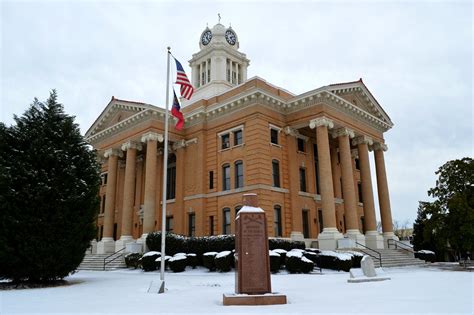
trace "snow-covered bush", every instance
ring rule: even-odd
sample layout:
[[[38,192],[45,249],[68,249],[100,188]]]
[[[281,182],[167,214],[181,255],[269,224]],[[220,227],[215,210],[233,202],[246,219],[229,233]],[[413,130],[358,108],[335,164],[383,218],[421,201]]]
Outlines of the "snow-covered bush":
[[[308,251],[306,249],[305,252],[304,251],[303,256],[310,260],[315,264],[319,266],[319,254],[316,253],[312,251]]]
[[[311,260],[307,259],[304,255],[305,251],[297,249],[293,249],[286,254],[286,269],[291,273],[300,273],[298,272],[308,273],[312,271],[314,267],[314,263]]]
[[[310,273],[314,268],[314,263],[310,260],[304,256],[300,258],[300,271],[303,273]]]
[[[430,262],[432,263],[436,261],[436,256],[435,252],[428,250],[421,250],[414,253],[415,258],[418,258],[423,260],[426,262]]]
[[[160,270],[161,268],[161,263],[162,257],[158,257],[158,259],[157,257],[155,261],[156,267],[156,269]],[[165,260],[164,258],[165,264],[165,269],[168,269],[169,267],[169,262],[168,264],[169,260],[173,257],[171,256],[165,255]]]
[[[186,241],[186,237],[176,234],[170,232],[166,232],[165,243],[166,255],[174,255],[180,252],[187,252]],[[146,239],[146,243],[148,248],[152,251],[156,251],[161,252],[161,231],[157,232],[149,233]]]
[[[156,251],[150,251],[146,253],[141,257],[141,261],[142,269],[145,271],[153,271],[157,269],[158,267],[158,263],[157,265],[156,259],[161,256],[161,253],[160,253]]]
[[[187,265],[187,258],[186,254],[176,254],[168,260],[168,264],[170,268],[173,272],[183,272],[185,269]]]
[[[136,269],[140,266],[142,254],[138,253],[129,253],[124,256],[124,257],[126,265],[128,268],[132,268]]]
[[[352,268],[361,268],[361,261],[364,255],[363,253],[355,251],[344,251],[344,253],[352,255]]]
[[[216,269],[214,258],[219,253],[215,252],[207,252],[202,255],[203,260],[203,263],[204,267],[208,268],[210,272],[211,271],[215,271]]]
[[[286,257],[287,251],[283,249],[273,249],[272,252],[278,253],[280,256],[280,266],[286,265],[285,264],[286,260]]]
[[[187,265],[192,267],[194,270],[198,264],[198,262],[197,255],[194,253],[190,253],[186,255],[187,257]]]
[[[216,269],[222,272],[227,272],[231,270],[232,266],[232,261],[234,258],[233,252],[229,251],[222,251],[217,254],[214,259]]]
[[[270,270],[272,273],[276,273],[279,271],[281,264],[281,258],[279,253],[275,251],[270,250],[269,254],[270,264]]]
[[[349,271],[352,266],[352,255],[348,254],[331,251],[323,251],[319,254],[320,260],[320,266],[321,268],[338,270]]]

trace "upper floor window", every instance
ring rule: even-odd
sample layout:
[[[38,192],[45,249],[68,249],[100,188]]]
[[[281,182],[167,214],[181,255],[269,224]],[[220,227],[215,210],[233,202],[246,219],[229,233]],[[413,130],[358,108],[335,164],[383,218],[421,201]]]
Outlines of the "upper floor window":
[[[176,191],[176,158],[175,154],[170,154],[168,159],[167,174],[167,193],[166,191],[167,200],[176,198],[175,197]]]
[[[279,135],[279,131],[277,129],[271,128],[270,129],[270,136],[271,140],[270,138],[272,144],[277,144],[278,146],[279,142],[278,135]]]
[[[235,188],[240,188],[244,186],[244,181],[243,166],[243,162],[240,160],[235,162]]]
[[[305,168],[301,168],[299,169],[300,181],[300,191],[304,192],[308,191],[306,189],[306,170]]]
[[[239,130],[237,130],[233,132],[234,140],[234,145],[239,145],[243,143],[243,141],[242,137],[243,133],[241,129]]]
[[[274,160],[276,159],[272,160],[272,181],[273,181],[272,185],[275,187],[280,187],[280,179],[279,164],[278,160]]]
[[[221,147],[222,149],[226,149],[230,147],[230,137],[229,133],[228,133],[221,135]]]
[[[297,139],[298,151],[303,152],[305,152],[305,143],[304,139],[300,138]]]
[[[222,166],[222,172],[223,170],[222,177],[222,181],[223,179],[222,185],[222,189],[225,190],[229,190],[231,189],[230,184],[230,165],[228,164],[226,164]]]

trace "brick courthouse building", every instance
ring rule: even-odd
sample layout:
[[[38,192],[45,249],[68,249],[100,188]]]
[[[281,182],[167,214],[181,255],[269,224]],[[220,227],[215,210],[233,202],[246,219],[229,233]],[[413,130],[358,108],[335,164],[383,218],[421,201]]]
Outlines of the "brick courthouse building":
[[[338,240],[345,236],[372,248],[384,248],[385,240],[393,238],[391,211],[384,159],[385,146],[383,134],[393,126],[391,120],[361,80],[328,85],[297,95],[275,86],[258,77],[247,79],[248,58],[239,51],[238,37],[233,29],[217,24],[212,29],[206,28],[200,37],[200,51],[191,58],[192,82],[196,90],[191,100],[183,103],[182,109],[185,119],[185,127],[180,131],[170,128],[170,154],[163,157],[164,121],[165,109],[148,104],[113,98],[86,133],[87,141],[98,151],[102,165],[101,205],[98,220],[99,234],[98,253],[112,252],[133,241],[143,242],[147,234],[161,229],[162,177],[163,159],[168,158],[167,201],[167,229],[179,234],[200,236],[234,233],[234,217],[240,207],[243,192],[258,193],[260,206],[266,211],[270,236],[303,239],[324,249],[337,249]],[[383,234],[377,233],[375,211],[380,211]],[[376,174],[370,174],[370,156],[374,156]],[[374,190],[378,192],[379,208],[374,205]],[[377,187],[372,187],[372,176],[376,176]]]

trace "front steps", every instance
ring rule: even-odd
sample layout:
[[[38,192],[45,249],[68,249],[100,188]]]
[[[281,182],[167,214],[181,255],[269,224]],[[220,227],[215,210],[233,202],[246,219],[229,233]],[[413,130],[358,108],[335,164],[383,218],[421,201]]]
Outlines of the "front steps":
[[[86,253],[86,254],[82,262],[79,266],[77,270],[87,270],[104,271],[104,259],[111,254],[94,254]],[[123,255],[120,256],[120,257],[106,265],[106,270],[121,269],[126,268],[126,267]]]
[[[425,265],[425,261],[415,258],[413,254],[407,251],[399,249],[377,249],[376,251],[381,252],[382,263],[382,267],[393,267],[414,266]],[[357,251],[361,252],[365,254],[362,249],[354,249]],[[375,264],[378,265],[378,259],[373,259]],[[373,255],[375,255],[375,253],[371,251],[366,251]]]

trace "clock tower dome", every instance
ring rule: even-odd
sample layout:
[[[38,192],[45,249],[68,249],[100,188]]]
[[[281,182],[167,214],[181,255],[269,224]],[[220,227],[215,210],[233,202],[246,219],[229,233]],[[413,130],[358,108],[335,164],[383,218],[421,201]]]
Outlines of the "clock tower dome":
[[[238,36],[231,26],[227,28],[219,22],[211,30],[206,26],[199,39],[199,43],[200,51],[194,54],[189,62],[192,72],[192,83],[196,90],[191,101],[183,101],[183,105],[185,106],[200,99],[206,99],[222,93],[236,86],[241,84],[247,80],[247,68],[250,62],[246,55],[238,50],[239,46]]]

